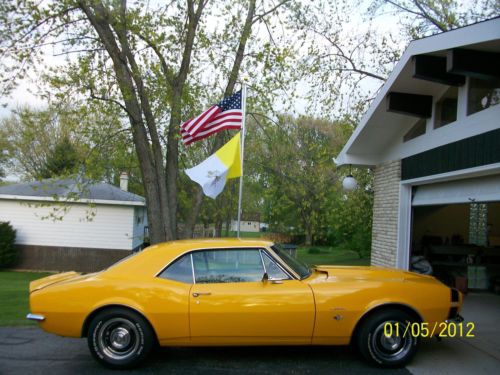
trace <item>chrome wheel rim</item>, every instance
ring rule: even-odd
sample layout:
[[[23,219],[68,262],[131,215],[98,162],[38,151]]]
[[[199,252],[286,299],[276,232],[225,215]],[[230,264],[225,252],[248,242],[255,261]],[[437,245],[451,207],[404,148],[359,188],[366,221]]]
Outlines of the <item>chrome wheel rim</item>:
[[[103,323],[98,332],[97,339],[98,346],[104,355],[115,360],[123,360],[128,358],[135,354],[140,345],[139,332],[135,324],[131,321],[124,318],[118,317],[110,319]]]
[[[392,362],[400,360],[406,356],[411,350],[414,340],[409,331],[404,337],[404,329],[409,322],[385,321],[377,326],[370,338],[370,342],[373,353],[376,357],[383,360]],[[386,336],[384,328],[385,328],[386,324],[390,324],[393,328],[391,336]],[[396,327],[400,327],[398,331]]]

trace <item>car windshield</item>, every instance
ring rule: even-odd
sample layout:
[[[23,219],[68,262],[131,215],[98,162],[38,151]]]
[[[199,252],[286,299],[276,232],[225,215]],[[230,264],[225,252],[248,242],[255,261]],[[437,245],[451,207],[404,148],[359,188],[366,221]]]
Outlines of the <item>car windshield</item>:
[[[274,244],[272,247],[273,251],[292,269],[299,275],[300,279],[303,279],[311,275],[311,271],[308,266],[304,263],[293,257],[285,250],[278,244]]]

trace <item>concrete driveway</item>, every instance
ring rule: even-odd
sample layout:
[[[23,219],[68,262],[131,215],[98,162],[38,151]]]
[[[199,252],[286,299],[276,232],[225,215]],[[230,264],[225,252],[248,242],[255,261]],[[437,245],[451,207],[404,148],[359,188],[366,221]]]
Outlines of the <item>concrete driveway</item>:
[[[474,332],[475,338],[447,338],[440,342],[434,339],[423,341],[418,354],[407,369],[414,374],[489,374],[500,373],[500,327],[499,323],[500,311],[500,296],[487,293],[469,293],[465,298],[462,313],[465,319],[464,323],[473,322],[475,326]]]
[[[500,296],[488,294],[469,294],[465,300],[463,314],[467,321],[475,322],[475,338],[461,338],[423,341],[419,352],[412,363],[407,369],[393,370],[383,370],[367,366],[356,352],[347,347],[279,347],[257,348],[174,348],[160,349],[140,368],[126,373],[141,374],[164,373],[185,375],[202,373],[207,374],[314,374],[348,373],[371,374],[428,374],[497,373],[500,366],[500,329],[497,320],[500,315]],[[63,338],[45,333],[37,328],[0,328],[0,374],[109,374],[117,374],[116,371],[105,370],[93,360],[88,351],[86,340]]]

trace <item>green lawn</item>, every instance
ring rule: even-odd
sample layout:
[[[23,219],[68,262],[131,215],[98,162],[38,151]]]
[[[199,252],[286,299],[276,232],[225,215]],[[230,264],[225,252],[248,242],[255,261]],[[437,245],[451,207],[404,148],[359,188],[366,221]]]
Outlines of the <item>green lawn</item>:
[[[370,258],[360,258],[356,252],[339,247],[316,246],[312,246],[312,248],[320,249],[318,254],[312,254],[308,252],[311,247],[298,247],[297,258],[310,265],[370,265]]]
[[[30,322],[25,319],[26,315],[29,311],[28,292],[29,283],[30,281],[50,275],[49,273],[27,272],[18,272],[0,271],[0,326],[15,326],[37,324],[33,322]]]
[[[29,281],[50,275],[49,273],[29,272],[20,272],[0,271],[0,326],[12,326],[31,325],[36,323],[27,321],[25,317],[29,310],[28,293]],[[359,258],[356,252],[337,247],[323,247],[315,246],[319,251],[318,255],[309,253],[309,247],[299,247],[297,255],[299,259],[310,265],[323,265],[327,264],[338,265],[369,265],[369,258]]]
[[[240,237],[243,238],[260,238],[267,233],[263,232],[242,232],[244,231],[240,232]],[[237,236],[237,232],[235,231],[230,231],[226,237],[235,237]],[[227,232],[223,231],[223,235],[224,234]]]

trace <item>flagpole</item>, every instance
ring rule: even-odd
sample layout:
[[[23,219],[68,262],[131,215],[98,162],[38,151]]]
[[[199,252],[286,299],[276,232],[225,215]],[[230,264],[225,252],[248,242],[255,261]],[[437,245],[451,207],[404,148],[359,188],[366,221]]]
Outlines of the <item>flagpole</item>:
[[[245,143],[246,123],[246,107],[247,87],[245,82],[243,80],[242,87],[242,119],[241,142],[241,173],[239,185],[238,211],[237,222],[237,237],[240,238],[240,230],[242,207],[243,178],[244,170],[243,171],[244,161],[244,147]]]

